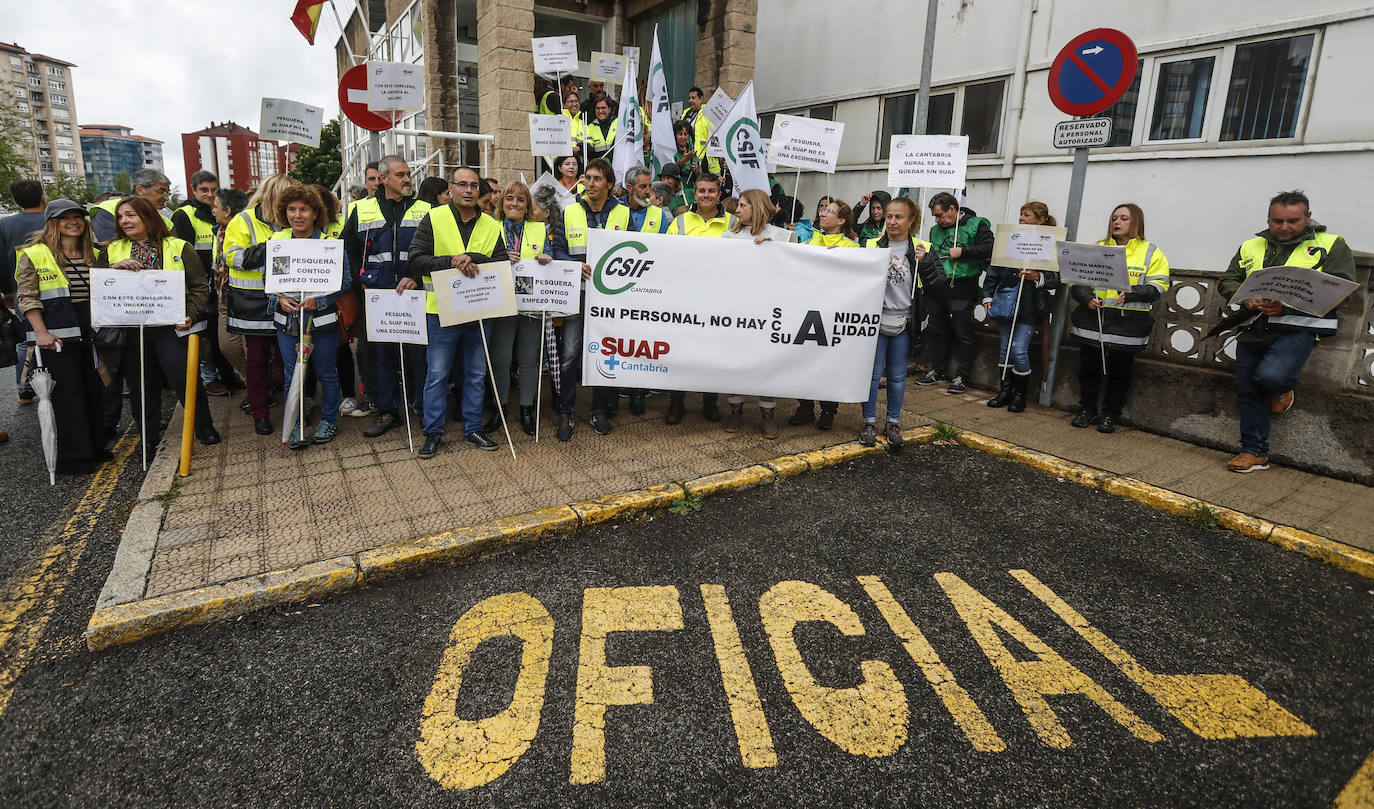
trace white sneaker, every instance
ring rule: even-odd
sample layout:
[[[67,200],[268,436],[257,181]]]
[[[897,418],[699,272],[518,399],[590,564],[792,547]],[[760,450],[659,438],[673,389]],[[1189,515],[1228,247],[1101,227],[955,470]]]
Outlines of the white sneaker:
[[[347,414],[351,415],[354,410],[358,408],[358,401],[352,397],[345,397],[340,403],[339,410],[341,414]]]
[[[352,410],[346,410],[341,407],[340,412],[355,418],[364,418],[376,415],[377,409],[370,401],[363,400],[356,402]]]

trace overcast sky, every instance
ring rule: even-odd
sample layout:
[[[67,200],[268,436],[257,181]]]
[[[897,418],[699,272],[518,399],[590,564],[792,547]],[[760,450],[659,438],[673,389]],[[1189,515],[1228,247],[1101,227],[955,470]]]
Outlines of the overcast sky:
[[[294,0],[0,0],[0,40],[72,63],[76,116],[80,124],[121,124],[133,127],[134,133],[163,141],[164,169],[175,186],[186,187],[180,136],[229,119],[257,131],[261,97],[281,97],[325,107],[325,121],[338,115],[336,70],[333,49],[339,29],[325,6],[312,48],[289,20]],[[351,0],[337,2],[341,18],[354,6]]]

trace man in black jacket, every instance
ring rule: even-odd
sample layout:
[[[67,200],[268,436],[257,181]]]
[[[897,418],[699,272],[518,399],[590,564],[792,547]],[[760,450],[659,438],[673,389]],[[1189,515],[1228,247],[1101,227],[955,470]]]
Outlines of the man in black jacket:
[[[972,371],[975,347],[973,311],[981,297],[979,278],[992,257],[995,238],[988,220],[979,216],[971,209],[963,208],[952,194],[940,193],[931,198],[929,206],[935,221],[930,230],[930,242],[939,262],[929,270],[921,269],[929,316],[928,336],[932,354],[932,369],[915,381],[922,386],[949,380],[948,393],[963,394]],[[949,374],[951,361],[954,365],[953,374]]]
[[[192,174],[189,182],[192,196],[171,215],[174,236],[193,246],[207,274],[211,279],[208,302],[205,311],[207,325],[202,335],[205,342],[201,344],[200,375],[207,395],[229,396],[234,389],[242,389],[244,385],[234,368],[222,351],[219,342],[217,297],[214,282],[214,239],[218,224],[213,213],[214,198],[219,188],[218,178],[211,172],[200,170]]]

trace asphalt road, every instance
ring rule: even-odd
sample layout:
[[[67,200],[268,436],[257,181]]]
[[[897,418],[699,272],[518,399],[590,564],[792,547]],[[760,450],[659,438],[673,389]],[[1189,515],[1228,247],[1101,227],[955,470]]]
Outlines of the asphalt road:
[[[0,722],[0,806],[147,806],[1327,806],[1374,748],[1373,583],[1261,542],[1213,531],[959,447],[919,447],[751,491],[706,500],[700,510],[600,528],[432,574],[89,655],[78,639],[113,552],[108,514],[47,630],[44,652],[29,666]],[[1263,708],[1257,713],[1158,675],[1233,674],[1223,685]],[[1066,604],[1098,632],[1077,633],[1050,606]],[[1245,731],[1251,719],[1279,736],[1204,738]],[[1181,693],[1202,703],[1184,724]],[[891,621],[895,601],[910,622]],[[912,624],[934,652],[913,641]]]

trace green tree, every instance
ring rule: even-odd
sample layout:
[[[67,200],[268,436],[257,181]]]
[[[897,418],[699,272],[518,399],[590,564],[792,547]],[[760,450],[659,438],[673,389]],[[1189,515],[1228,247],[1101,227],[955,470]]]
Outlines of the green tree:
[[[45,183],[45,195],[48,200],[66,198],[83,205],[87,205],[94,201],[95,194],[84,178],[66,174],[59,174]]]
[[[115,179],[114,185],[114,189],[123,195],[128,195],[132,193],[132,184],[129,172],[122,169]]]
[[[323,185],[332,188],[342,174],[342,165],[340,145],[341,137],[339,120],[335,119],[324,124],[321,131],[319,148],[302,146],[294,159],[289,175],[302,183]]]
[[[166,205],[167,208],[174,211],[186,203],[186,200],[179,186],[171,185],[168,198]]]
[[[12,209],[17,208],[9,192],[9,183],[21,179],[34,177],[34,169],[31,159],[31,140],[25,140],[32,137],[30,123],[19,115],[7,102],[6,93],[0,93],[0,206]]]

